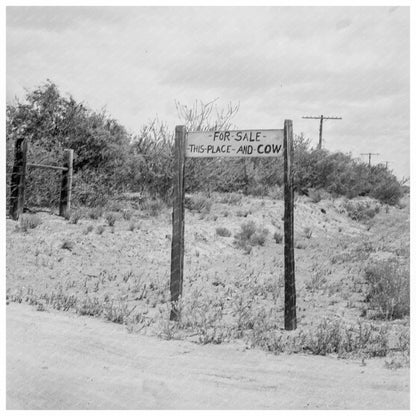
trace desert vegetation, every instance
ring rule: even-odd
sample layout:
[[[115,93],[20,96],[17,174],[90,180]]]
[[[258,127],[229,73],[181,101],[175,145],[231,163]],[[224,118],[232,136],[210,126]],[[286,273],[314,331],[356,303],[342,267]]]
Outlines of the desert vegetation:
[[[186,230],[184,295],[174,307],[180,312],[178,322],[168,320],[171,308],[169,286],[171,230],[171,191],[173,171],[173,128],[156,119],[146,124],[134,135],[104,112],[94,112],[72,98],[64,97],[51,81],[27,94],[26,100],[7,107],[7,166],[12,165],[13,141],[22,134],[29,142],[29,160],[34,163],[56,164],[64,148],[74,148],[73,211],[68,219],[57,218],[43,212],[22,215],[17,225],[10,219],[7,224],[7,302],[28,302],[41,311],[53,309],[98,317],[126,326],[129,331],[155,335],[167,339],[187,339],[200,343],[242,342],[249,348],[261,348],[273,353],[335,354],[341,357],[384,357],[390,369],[409,364],[409,260],[410,256],[408,191],[384,165],[369,166],[345,154],[314,149],[303,135],[296,136],[294,168],[296,192],[295,215],[295,246],[297,267],[298,329],[289,333],[282,330],[284,293],[283,270],[283,168],[281,160],[200,160],[186,160]],[[177,103],[178,117],[189,130],[230,128],[238,106],[217,110],[215,102],[205,104],[197,102],[190,107]],[[60,175],[43,171],[31,176],[29,170],[26,200],[31,209],[58,206]]]
[[[7,165],[10,172],[13,161],[13,144],[16,137],[23,136],[29,141],[28,159],[31,163],[58,164],[64,148],[73,148],[75,153],[73,197],[75,205],[86,206],[103,206],[119,194],[141,192],[156,200],[170,201],[173,166],[173,127],[157,119],[147,123],[135,134],[129,133],[118,121],[111,118],[105,111],[95,112],[72,98],[63,96],[55,84],[49,81],[34,90],[28,92],[25,101],[7,105]],[[319,201],[323,191],[335,196],[345,196],[349,198],[368,196],[390,205],[398,204],[404,189],[393,174],[383,165],[370,166],[354,159],[351,155],[314,149],[309,141],[302,135],[295,136],[294,173],[295,186],[299,193],[309,192],[315,202]],[[228,193],[231,203],[238,203],[238,191],[255,196],[265,196],[276,191],[283,183],[283,161],[258,158],[237,160],[216,159],[190,159],[186,161],[186,191],[192,194],[199,192],[210,193],[214,191]],[[233,128],[232,119],[239,109],[238,105],[230,104],[228,108],[218,109],[214,101],[207,104],[197,102],[191,107],[177,103],[178,122],[186,125],[189,130],[209,130]],[[56,206],[59,198],[59,173],[42,171],[32,175],[29,167],[27,201],[30,206]]]

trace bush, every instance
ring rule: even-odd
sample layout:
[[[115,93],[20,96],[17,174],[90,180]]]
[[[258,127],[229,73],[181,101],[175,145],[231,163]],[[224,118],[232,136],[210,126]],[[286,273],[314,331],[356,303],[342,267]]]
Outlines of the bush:
[[[107,213],[105,217],[107,224],[111,227],[113,227],[117,219],[117,216],[113,213]]]
[[[322,199],[322,195],[320,191],[319,190],[315,190],[311,189],[309,192],[309,196],[312,202],[315,203],[319,203]]]
[[[18,134],[30,138],[29,161],[56,165],[62,158],[63,149],[68,148],[74,149],[73,203],[89,206],[104,206],[111,197],[126,193],[146,192],[154,198],[167,198],[171,193],[174,174],[173,133],[164,122],[156,119],[147,123],[134,135],[129,134],[125,128],[103,111],[98,112],[88,109],[84,103],[77,103],[72,97],[63,96],[53,82],[48,82],[27,93],[24,101],[6,106],[6,140],[7,164],[13,164],[13,144]],[[406,189],[384,165],[373,166],[355,161],[350,154],[336,153],[312,148],[309,141],[301,135],[294,138],[294,184],[297,189],[316,189],[351,198],[359,196],[370,196],[390,205],[396,204]],[[190,159],[185,160],[186,192],[237,192],[242,190],[247,194],[259,196],[269,195],[281,200],[281,187],[283,180],[283,159],[256,158],[252,160],[235,158]],[[207,104],[197,102],[191,107],[177,103],[178,115],[189,131],[194,129],[208,131],[231,128],[231,120],[240,107],[232,104],[223,109],[216,108],[215,100]],[[57,206],[59,202],[60,173],[40,172],[36,175],[28,175],[26,199],[29,205]],[[316,202],[320,199],[319,191],[311,195],[312,201]],[[206,210],[209,206],[204,206],[193,210]],[[239,196],[234,201],[229,203],[239,203]]]
[[[35,214],[24,214],[20,216],[20,223],[19,227],[21,231],[26,232],[30,229],[33,229],[39,226],[42,222],[42,220]]]
[[[212,205],[212,201],[207,197],[201,194],[198,194],[194,195],[185,197],[185,208],[189,209],[191,211],[195,211],[199,213],[204,213],[206,214],[210,212]]]
[[[102,216],[103,214],[103,208],[101,207],[94,207],[89,210],[88,215],[91,219],[96,220]]]
[[[104,228],[105,229],[103,225],[99,225],[96,229],[96,233],[100,235],[104,232]]]
[[[273,236],[274,239],[277,244],[281,244],[283,240],[283,236],[280,232],[276,231]]]
[[[151,216],[153,217],[157,217],[161,212],[165,206],[165,204],[162,199],[156,198],[154,199],[148,198],[144,200],[143,200],[141,204],[141,208]]]
[[[349,217],[354,220],[359,221],[364,221],[373,218],[377,214],[378,214],[380,210],[380,206],[377,204],[376,206],[368,201],[349,201],[343,205]]]
[[[269,230],[265,228],[263,228],[258,230],[254,233],[254,234],[250,239],[250,244],[253,246],[259,245],[260,246],[264,246],[268,233],[269,235]]]
[[[131,220],[132,216],[132,212],[130,210],[126,209],[122,211],[122,216],[124,220],[129,221]]]
[[[93,227],[94,229],[93,225],[89,224],[91,225],[88,225],[87,227],[83,232],[85,235],[90,233],[91,231],[92,233]]]
[[[83,214],[81,210],[75,210],[77,211],[73,211],[70,216],[69,221],[70,224],[77,224],[80,218],[81,219],[83,215]]]
[[[309,227],[305,227],[303,230],[304,236],[308,239],[310,239],[312,236],[312,229]]]
[[[222,237],[230,237],[231,235],[231,231],[228,229],[224,227],[217,227],[216,230],[216,234]]]
[[[264,228],[261,229],[257,227],[253,220],[248,222],[241,224],[241,231],[234,236],[234,242],[236,246],[245,250],[249,252],[252,246],[258,245],[263,246],[266,240],[266,238],[269,232],[268,229]]]
[[[61,249],[65,249],[69,251],[72,251],[74,247],[74,242],[66,239],[66,240],[63,241],[60,246]]]
[[[375,311],[375,317],[389,320],[402,318],[410,314],[410,279],[408,266],[401,266],[397,260],[392,259],[370,264],[365,268],[365,280],[367,287],[366,301],[369,302],[369,307]]]
[[[232,205],[236,205],[241,203],[243,195],[240,193],[232,192],[228,192],[230,193],[223,194],[219,200],[220,204],[221,203]]]

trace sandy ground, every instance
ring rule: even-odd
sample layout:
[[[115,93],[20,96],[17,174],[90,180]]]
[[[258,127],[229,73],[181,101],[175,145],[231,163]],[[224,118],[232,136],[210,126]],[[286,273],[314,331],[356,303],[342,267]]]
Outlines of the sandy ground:
[[[373,359],[365,362],[327,357],[295,355],[273,355],[257,350],[247,350],[240,344],[209,345],[203,346],[184,341],[167,341],[135,334],[128,334],[123,326],[72,314],[52,311],[38,313],[33,306],[11,303],[7,307],[7,409],[393,409],[409,409],[409,368],[402,368],[394,371],[384,368],[384,360]]]

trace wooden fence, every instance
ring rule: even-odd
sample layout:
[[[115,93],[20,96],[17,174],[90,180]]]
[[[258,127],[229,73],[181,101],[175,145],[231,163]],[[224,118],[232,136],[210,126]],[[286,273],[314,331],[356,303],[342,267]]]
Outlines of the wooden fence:
[[[23,211],[25,203],[25,188],[27,172],[27,167],[62,171],[59,209],[59,215],[67,218],[70,214],[71,202],[71,197],[73,170],[73,149],[64,149],[64,157],[63,166],[56,166],[31,163],[27,163],[27,159],[28,143],[26,139],[22,138],[18,138],[15,142],[14,151],[14,161],[8,185],[10,188],[10,194],[8,208],[9,215],[12,219],[17,220]]]

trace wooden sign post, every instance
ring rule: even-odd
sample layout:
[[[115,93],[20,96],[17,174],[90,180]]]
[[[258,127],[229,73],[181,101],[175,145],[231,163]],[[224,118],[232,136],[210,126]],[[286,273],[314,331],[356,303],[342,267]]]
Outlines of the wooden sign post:
[[[177,126],[175,130],[175,164],[173,212],[172,221],[171,273],[170,286],[172,307],[170,320],[178,320],[179,315],[176,303],[182,294],[183,284],[184,244],[184,195],[185,157],[193,158],[198,157],[275,157],[283,155],[284,159],[284,176],[285,194],[284,228],[285,242],[284,252],[285,258],[285,330],[291,330],[296,329],[296,308],[295,271],[293,239],[294,220],[293,209],[293,175],[292,171],[293,145],[292,121],[286,119],[284,129],[270,130],[249,130],[186,132],[185,126]]]
[[[184,201],[185,193],[184,189],[185,157],[185,140],[186,130],[185,126],[176,126],[175,133],[175,170],[173,196],[173,204],[172,225],[173,229],[172,234],[171,259],[171,278],[170,282],[171,302],[175,302],[177,302],[182,294],[183,284],[184,247]],[[170,320],[179,320],[178,311],[174,303],[170,315]]]
[[[19,216],[22,214],[24,206],[25,178],[26,174],[27,145],[27,141],[23,138],[18,138],[15,142],[13,172],[12,170],[10,189],[10,198],[9,215],[14,220],[18,220]]]
[[[72,183],[73,169],[73,149],[64,149],[64,161],[62,173],[61,188],[60,200],[59,207],[59,215],[69,219],[70,214],[71,204]]]
[[[295,276],[294,245],[294,202],[293,179],[293,171],[292,167],[293,159],[293,141],[292,120],[285,120],[284,127],[284,205],[284,263],[285,285],[285,298],[284,325],[286,330],[292,330],[296,329],[296,299]]]

